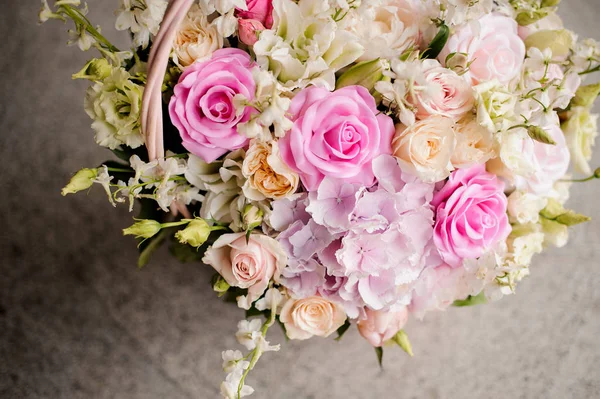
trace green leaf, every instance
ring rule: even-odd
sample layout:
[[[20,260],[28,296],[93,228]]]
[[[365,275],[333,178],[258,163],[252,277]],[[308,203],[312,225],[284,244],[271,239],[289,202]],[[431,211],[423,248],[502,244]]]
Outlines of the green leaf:
[[[179,243],[178,241],[174,240],[169,247],[169,252],[177,259],[182,263],[200,262],[203,257],[205,250],[202,250],[204,246],[197,250],[189,245]]]
[[[168,230],[163,230],[157,235],[145,241],[146,246],[142,249],[138,259],[138,268],[142,268],[148,264],[151,256],[160,246],[171,232]]]
[[[383,348],[381,347],[374,347],[376,354],[379,366],[383,369],[383,362],[382,364],[383,358]]]
[[[411,344],[409,340],[408,336],[404,330],[400,330],[392,339],[392,341],[399,345],[409,356],[413,357],[412,345]]]
[[[250,309],[246,310],[245,315],[246,313],[246,318],[254,317],[264,315],[264,313],[253,306]]]
[[[334,340],[339,342],[342,338],[343,336],[350,327],[351,325],[350,321],[347,318],[345,322],[337,331],[338,336]]]
[[[482,291],[481,293],[475,296],[468,296],[466,299],[462,300],[458,300],[454,301],[453,306],[461,307],[478,305],[487,303],[487,300],[484,293]]]
[[[438,32],[427,48],[422,54],[422,58],[435,59],[440,54],[446,43],[449,37],[450,30],[447,25],[443,24],[438,28],[440,28]]]
[[[147,151],[145,146],[141,146],[136,149],[131,149],[133,148],[123,146],[116,149],[111,150],[118,158],[129,163],[130,158],[134,155],[138,155],[142,161],[147,162],[149,161]]]

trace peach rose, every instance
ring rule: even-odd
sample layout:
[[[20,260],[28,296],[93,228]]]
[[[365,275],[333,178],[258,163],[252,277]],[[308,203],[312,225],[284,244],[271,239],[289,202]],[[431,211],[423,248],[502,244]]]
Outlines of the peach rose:
[[[439,115],[435,115],[407,127],[398,124],[392,143],[393,154],[397,159],[400,166],[404,171],[420,178],[425,182],[431,183],[440,181],[448,177],[453,168],[451,162],[451,158],[455,148],[456,142],[454,130],[454,121],[450,118]]]
[[[293,299],[288,300],[281,310],[280,320],[284,325],[286,330],[287,336],[291,339],[305,340],[314,336],[326,337],[330,335],[343,325],[347,317],[342,307],[337,304],[319,296],[313,296],[306,298],[297,300]]]
[[[218,32],[217,28],[209,24],[206,17],[197,4],[192,7],[178,29],[173,45],[173,59],[175,63],[182,68],[184,68],[199,60],[210,57],[215,51],[223,47],[223,38]]]
[[[452,165],[456,168],[465,168],[476,165],[485,163],[495,155],[493,147],[494,142],[491,132],[486,128],[480,125],[475,116],[467,116],[458,122],[454,128],[456,140],[456,147],[451,159]]]
[[[265,235],[251,234],[247,242],[245,232],[232,234],[226,234],[222,236],[207,250],[203,259],[203,263],[212,266],[225,280],[230,286],[248,289],[248,296],[238,298],[238,305],[243,308],[249,309],[254,301],[260,298],[268,286],[271,279],[278,281],[281,271],[287,263],[287,257],[283,249],[277,241]]]
[[[358,321],[358,331],[370,344],[376,347],[380,347],[387,341],[393,337],[403,328],[407,321],[408,317],[408,312],[406,308],[402,308],[402,310],[395,312],[376,311],[366,308],[366,319]]]
[[[428,88],[427,90],[416,94],[415,102],[417,107],[417,118],[424,119],[432,115],[442,115],[457,120],[459,119],[473,108],[474,98],[471,85],[465,78],[460,76],[455,72],[449,69],[442,67],[438,61],[434,60],[423,60],[424,75]]]
[[[242,171],[247,180],[243,188],[245,196],[252,200],[259,201],[266,198],[275,199],[282,199],[296,192],[299,182],[299,176],[283,163],[279,154],[279,150],[277,142],[273,141],[269,143],[254,141],[250,145],[243,163]]]

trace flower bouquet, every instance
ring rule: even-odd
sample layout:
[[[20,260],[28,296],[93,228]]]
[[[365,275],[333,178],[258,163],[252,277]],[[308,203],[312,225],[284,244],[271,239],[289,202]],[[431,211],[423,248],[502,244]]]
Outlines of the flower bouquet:
[[[78,171],[63,190],[63,196],[100,184],[113,205],[124,203],[136,214],[135,223],[123,232],[137,237],[140,250],[139,267],[145,266],[153,250],[166,242],[178,259],[215,269],[212,287],[217,295],[246,310],[246,319],[238,323],[237,341],[248,351],[229,350],[222,353],[226,377],[220,388],[224,398],[241,398],[254,392],[245,379],[264,352],[280,350],[266,339],[267,330],[279,323],[289,339],[341,336],[353,325],[374,348],[381,362],[383,344],[396,344],[412,355],[411,345],[403,327],[410,316],[420,320],[428,312],[496,300],[514,292],[519,281],[528,275],[532,257],[548,246],[565,246],[569,227],[589,219],[565,207],[571,183],[600,178],[600,169],[593,171],[588,164],[597,130],[591,107],[600,90],[600,84],[582,84],[582,80],[600,68],[600,45],[592,40],[578,41],[555,14],[559,0],[176,0],[119,0],[115,28],[131,32],[133,50],[120,51],[86,17],[87,8],[77,0],[58,0],[51,6],[44,0],[39,19],[72,20],[71,43],[100,53],[72,77],[91,81],[83,102],[98,144],[113,151],[116,160]],[[567,176],[571,160],[582,178]]]

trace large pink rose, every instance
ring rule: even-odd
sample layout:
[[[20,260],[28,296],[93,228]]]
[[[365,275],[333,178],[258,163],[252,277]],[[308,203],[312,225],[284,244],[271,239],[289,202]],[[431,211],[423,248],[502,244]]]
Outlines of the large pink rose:
[[[284,161],[299,174],[306,188],[310,191],[316,190],[325,176],[335,177],[349,183],[359,183],[369,186],[373,184],[374,177],[371,165],[373,159],[382,154],[391,154],[391,140],[395,131],[392,119],[377,110],[375,101],[371,94],[363,86],[348,86],[332,93],[322,88],[312,87],[303,90],[294,97],[289,112],[294,122],[293,128],[279,142],[281,155]]]
[[[273,22],[273,7],[272,0],[246,0],[247,11],[245,11],[238,9],[236,15],[241,19],[250,19],[258,21],[268,29],[272,28]]]
[[[520,73],[526,52],[525,46],[522,39],[518,35],[518,25],[514,19],[500,15],[488,14],[479,20],[479,32],[476,32],[471,24],[462,25],[449,39],[439,57],[440,61],[444,62],[450,53],[467,53],[471,63],[468,74],[475,84],[496,79],[502,83],[507,83]]]
[[[478,165],[468,169],[460,169],[452,173],[448,181],[439,192],[435,194],[431,204],[436,208],[436,219],[434,229],[434,242],[445,263],[453,267],[461,266],[463,259],[469,259],[478,258],[500,241],[505,240],[509,234],[511,230],[507,215],[507,198],[504,193],[504,183],[493,174],[486,172],[484,165]]]
[[[193,64],[186,69],[175,88],[169,106],[171,121],[179,131],[185,148],[193,154],[198,156],[208,163],[212,162],[222,155],[232,150],[246,146],[249,140],[237,131],[238,124],[249,120],[254,108],[247,107],[241,112],[237,112],[233,100],[234,96],[241,95],[253,101],[256,88],[252,73],[253,64],[248,53],[238,49],[228,48],[215,51],[211,59],[207,61]]]

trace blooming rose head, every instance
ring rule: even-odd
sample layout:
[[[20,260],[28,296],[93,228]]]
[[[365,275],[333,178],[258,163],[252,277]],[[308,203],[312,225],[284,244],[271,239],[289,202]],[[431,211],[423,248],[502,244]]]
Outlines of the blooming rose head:
[[[247,241],[245,233],[237,233],[222,235],[206,252],[202,261],[206,264],[212,266],[227,282],[231,286],[248,289],[248,296],[238,298],[238,305],[248,310],[254,301],[258,299],[265,291],[271,279],[278,281],[281,271],[287,263],[287,256],[277,241],[267,236],[258,234],[251,234]]]
[[[246,0],[247,11],[237,9],[236,13],[237,17],[243,20],[254,20],[258,22],[268,29],[270,29],[273,25],[273,7],[272,0]]]
[[[294,170],[298,172],[306,188],[311,191],[316,189],[325,176],[335,177],[349,183],[360,183],[368,186],[373,184],[374,178],[371,166],[372,160],[381,154],[391,154],[390,144],[394,129],[392,119],[386,115],[379,113],[374,99],[366,88],[359,86],[348,86],[334,92],[330,92],[322,88],[312,87],[303,90],[294,97],[289,112],[294,123],[293,127],[279,142],[282,159]]]
[[[467,116],[461,120],[455,125],[456,147],[451,159],[452,165],[456,168],[464,168],[473,166],[477,164],[483,164],[495,155],[493,147],[493,138],[490,131],[478,123],[477,119],[472,116]]]
[[[580,172],[590,176],[592,172],[588,162],[591,161],[592,151],[598,131],[597,126],[598,114],[590,114],[588,109],[581,107],[575,107],[570,117],[562,126],[566,137],[568,146],[576,168]]]
[[[442,62],[452,53],[467,53],[471,64],[467,75],[472,79],[474,84],[496,79],[502,83],[507,83],[520,73],[525,56],[526,49],[522,39],[518,35],[517,30],[518,26],[514,19],[500,15],[488,14],[479,19],[479,29],[475,30],[471,24],[465,24],[450,37],[439,57]]]
[[[460,76],[453,71],[443,67],[435,60],[424,60],[423,67],[424,78],[427,83],[427,90],[420,92],[416,94],[415,102],[417,106],[417,118],[424,119],[431,115],[442,115],[456,120],[460,118],[473,108],[474,99],[470,83],[465,78]]]
[[[314,296],[298,300],[292,299],[288,300],[281,311],[280,318],[285,327],[287,335],[290,339],[304,340],[315,336],[326,337],[330,335],[343,325],[347,317],[343,309],[340,305],[318,296]]]
[[[415,123],[408,127],[398,125],[392,144],[393,155],[396,157],[401,168],[408,173],[417,176],[426,182],[436,182],[445,179],[450,173],[452,169],[451,159],[456,143],[453,120],[440,115],[436,115]]]
[[[179,27],[173,45],[173,59],[176,64],[183,68],[189,66],[195,62],[211,56],[213,52],[223,47],[223,37],[220,35],[215,27],[209,24],[205,15],[197,4],[194,4]]]
[[[366,309],[366,313],[367,319],[358,321],[358,331],[369,343],[375,347],[381,347],[387,341],[393,337],[403,328],[407,321],[408,315],[407,309],[405,307],[396,312],[374,311],[370,309]]]
[[[251,19],[238,19],[238,34],[241,42],[249,46],[253,46],[258,40],[258,34],[262,31],[266,29],[263,24],[259,21]]]
[[[434,228],[434,242],[440,254],[445,262],[452,267],[459,267],[464,259],[478,258],[501,241],[506,239],[511,230],[507,214],[507,198],[503,192],[505,184],[494,175],[485,171],[485,166],[478,165],[468,169],[460,169],[452,173],[448,181],[440,191],[434,195],[432,204],[436,209],[436,220]]]
[[[248,54],[240,49],[227,48],[216,51],[210,60],[193,64],[185,70],[175,88],[169,106],[171,121],[179,131],[185,148],[193,154],[210,163],[229,151],[243,147],[248,143],[248,139],[237,132],[237,125],[250,119],[253,108],[248,106],[241,110],[236,109],[234,97],[240,96],[253,101],[256,87],[252,72],[253,65]]]
[[[278,146],[277,142],[266,143],[254,141],[247,152],[244,161],[242,171],[247,178],[247,182],[244,186],[244,192],[247,198],[258,201],[268,198],[273,199],[279,199],[284,198],[294,193],[298,187],[299,179],[298,175],[289,169],[280,158]]]

